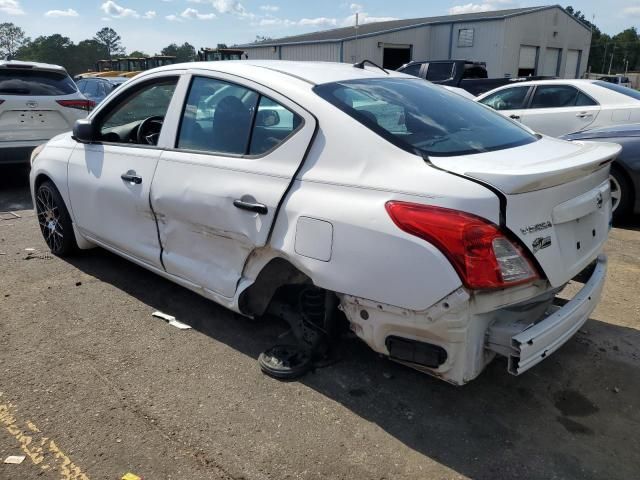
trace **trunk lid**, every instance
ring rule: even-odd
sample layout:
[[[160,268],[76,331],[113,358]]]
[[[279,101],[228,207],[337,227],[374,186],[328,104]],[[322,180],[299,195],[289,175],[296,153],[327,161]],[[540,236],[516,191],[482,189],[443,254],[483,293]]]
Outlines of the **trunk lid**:
[[[78,99],[78,94],[56,97],[46,96],[27,97],[23,96],[2,96],[3,101],[0,105],[0,141],[31,141],[40,140],[45,141],[58,134],[72,129],[74,121],[87,113],[79,110],[75,112],[64,112],[69,109],[61,106],[55,100]]]
[[[609,165],[622,149],[618,144],[579,142],[572,143],[544,137],[537,142],[520,147],[485,153],[455,157],[430,157],[429,161],[438,168],[478,180],[502,192],[506,200],[504,211],[505,226],[518,238],[529,251],[553,286],[561,286],[572,278],[596,258],[607,238],[611,217],[611,204],[609,184]]]

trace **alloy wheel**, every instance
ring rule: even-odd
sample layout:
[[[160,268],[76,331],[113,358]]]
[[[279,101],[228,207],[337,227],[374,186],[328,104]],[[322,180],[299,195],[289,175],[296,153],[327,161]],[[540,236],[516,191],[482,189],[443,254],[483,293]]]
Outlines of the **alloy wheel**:
[[[622,189],[620,184],[614,176],[610,174],[609,178],[610,182],[610,186],[612,205],[612,212],[615,212],[619,205],[622,195]]]
[[[37,212],[38,221],[45,241],[52,252],[56,253],[62,250],[64,237],[63,227],[61,223],[61,215],[60,208],[57,204],[50,189],[46,187],[39,188],[36,196]]]

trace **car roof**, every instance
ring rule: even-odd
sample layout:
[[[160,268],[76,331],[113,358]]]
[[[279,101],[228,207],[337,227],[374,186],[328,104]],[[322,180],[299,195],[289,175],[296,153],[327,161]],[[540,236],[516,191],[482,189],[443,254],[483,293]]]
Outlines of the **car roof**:
[[[335,62],[284,61],[280,60],[229,60],[225,61],[197,62],[178,64],[173,64],[146,71],[153,72],[166,70],[189,69],[207,70],[239,75],[243,74],[256,73],[256,69],[266,69],[292,77],[314,85],[339,81],[388,77],[408,78],[415,79],[411,76],[390,70],[386,73],[376,67],[367,64],[364,69],[356,68],[352,64]]]
[[[38,70],[53,71],[66,74],[67,72],[65,68],[61,66],[57,65],[44,63],[12,60],[0,60],[0,68],[4,68],[8,69],[13,68],[28,70]]]

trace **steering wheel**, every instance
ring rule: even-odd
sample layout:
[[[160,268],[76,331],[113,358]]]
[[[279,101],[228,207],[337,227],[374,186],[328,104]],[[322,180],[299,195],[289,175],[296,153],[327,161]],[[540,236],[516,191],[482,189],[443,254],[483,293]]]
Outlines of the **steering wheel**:
[[[163,116],[150,116],[143,120],[138,126],[136,138],[138,144],[157,145],[164,118]]]

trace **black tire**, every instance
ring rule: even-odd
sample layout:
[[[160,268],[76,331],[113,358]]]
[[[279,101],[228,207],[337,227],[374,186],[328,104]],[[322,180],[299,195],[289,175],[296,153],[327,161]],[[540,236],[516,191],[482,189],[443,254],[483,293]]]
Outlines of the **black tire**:
[[[44,239],[53,255],[64,257],[73,254],[78,248],[76,242],[71,219],[69,213],[59,192],[55,186],[51,181],[47,180],[40,184],[36,191],[36,209],[38,222]]]
[[[622,219],[631,213],[634,198],[634,194],[632,186],[625,174],[616,168],[612,168],[610,174],[611,191],[612,199],[613,217],[617,219]]]

